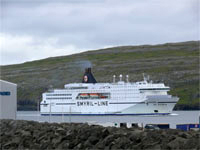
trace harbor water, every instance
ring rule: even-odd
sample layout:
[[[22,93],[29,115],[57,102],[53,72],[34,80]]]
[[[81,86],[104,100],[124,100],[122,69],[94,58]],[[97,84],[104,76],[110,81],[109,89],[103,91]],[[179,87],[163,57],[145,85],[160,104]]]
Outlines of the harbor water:
[[[170,128],[176,128],[177,123],[178,124],[188,124],[190,123],[195,124],[199,123],[199,119],[200,113],[199,111],[173,111],[172,115],[156,116],[107,116],[74,116],[70,115],[66,116],[63,115],[59,116],[41,116],[39,112],[37,111],[18,111],[17,114],[17,120],[30,120],[42,122],[55,122],[59,123],[64,122],[69,123],[73,122],[74,123],[120,123],[137,123],[145,125],[146,124],[170,124]]]

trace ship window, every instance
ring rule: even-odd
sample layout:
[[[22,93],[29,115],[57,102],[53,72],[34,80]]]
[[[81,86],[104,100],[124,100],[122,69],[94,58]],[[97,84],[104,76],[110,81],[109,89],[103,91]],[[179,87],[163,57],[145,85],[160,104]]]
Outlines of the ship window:
[[[169,90],[169,88],[142,88],[139,90]]]
[[[154,110],[155,113],[158,113],[158,110]]]
[[[110,99],[110,93],[79,93],[77,97],[75,98],[78,99],[83,99],[81,100],[86,99]]]
[[[46,96],[71,96],[73,94],[46,94]]]
[[[72,97],[49,97],[45,99],[54,100],[69,99],[72,99]]]
[[[88,89],[88,87],[68,87],[65,89]]]

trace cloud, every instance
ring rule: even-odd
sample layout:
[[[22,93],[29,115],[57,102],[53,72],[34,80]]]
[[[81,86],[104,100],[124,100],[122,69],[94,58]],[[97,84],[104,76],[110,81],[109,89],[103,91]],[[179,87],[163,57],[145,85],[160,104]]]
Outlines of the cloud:
[[[90,49],[97,49],[110,46],[149,44],[155,44],[169,42],[174,42],[192,40],[198,40],[199,25],[198,8],[198,0],[164,0],[134,0],[78,0],[24,0],[2,0],[1,19],[2,24],[1,37],[6,40],[1,54],[4,59],[4,64],[17,63],[52,56],[70,54]],[[25,55],[19,56],[21,59],[12,60],[12,55],[21,53]],[[11,47],[10,48],[7,40],[14,42],[15,40],[15,46]],[[38,49],[42,52],[36,56],[32,54]],[[48,49],[54,52],[50,54],[47,49]]]
[[[1,50],[2,48],[1,55],[1,65],[7,64],[9,59],[9,63],[12,64],[20,63],[24,62],[28,60],[29,61],[46,58],[46,57],[50,57],[64,55],[69,55],[69,54],[81,52],[81,50],[77,50],[75,46],[70,44],[68,45],[66,44],[65,46],[57,47],[57,41],[59,41],[55,38],[46,38],[45,40],[41,39],[35,39],[29,36],[18,36],[4,35],[0,35],[0,44]]]

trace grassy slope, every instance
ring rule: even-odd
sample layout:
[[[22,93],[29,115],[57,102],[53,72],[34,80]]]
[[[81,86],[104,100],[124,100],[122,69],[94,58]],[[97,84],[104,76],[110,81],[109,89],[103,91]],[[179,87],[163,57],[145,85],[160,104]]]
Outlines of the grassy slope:
[[[159,45],[127,46],[110,48],[94,51],[90,51],[75,55],[58,57],[51,58],[15,65],[1,66],[1,79],[16,83],[18,84],[18,109],[35,109],[37,104],[36,101],[41,99],[41,94],[47,90],[51,84],[54,88],[62,88],[65,83],[76,82],[81,82],[81,78],[84,72],[84,68],[88,66],[88,62],[92,62],[93,72],[98,82],[108,82],[112,81],[112,75],[129,74],[131,81],[135,81],[142,80],[142,73],[147,73],[154,82],[164,82],[172,88],[171,93],[180,97],[178,104],[176,105],[176,109],[199,109],[199,102],[200,98],[199,89],[199,41],[194,42],[172,43]]]

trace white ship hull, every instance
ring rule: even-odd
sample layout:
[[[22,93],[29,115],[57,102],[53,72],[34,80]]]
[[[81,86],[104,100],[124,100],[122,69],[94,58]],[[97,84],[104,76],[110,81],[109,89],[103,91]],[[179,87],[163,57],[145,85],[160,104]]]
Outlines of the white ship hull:
[[[179,99],[175,97],[171,97],[167,95],[168,96],[154,96],[140,97],[140,100],[137,96],[135,99],[129,100],[119,99],[121,100],[111,100],[113,99],[105,100],[81,100],[59,101],[55,101],[57,102],[52,101],[51,100],[49,104],[42,104],[41,102],[41,115],[167,115],[171,113],[175,105],[178,100]]]

